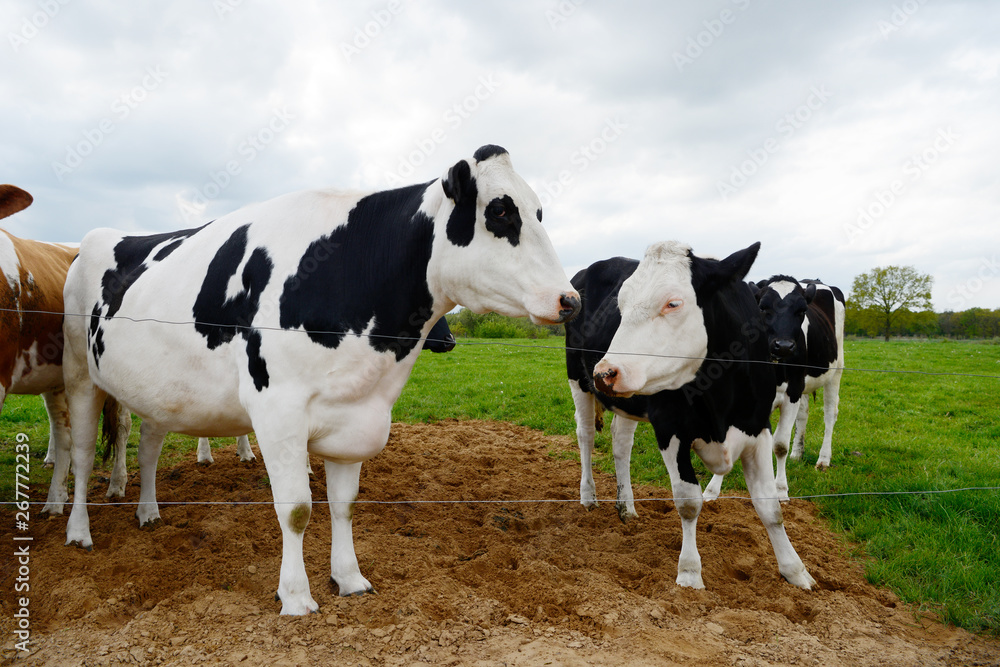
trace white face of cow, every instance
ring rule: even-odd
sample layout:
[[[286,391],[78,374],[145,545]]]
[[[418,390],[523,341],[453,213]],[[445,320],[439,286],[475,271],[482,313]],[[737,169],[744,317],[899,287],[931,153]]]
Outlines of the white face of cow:
[[[741,327],[745,322],[735,320],[746,316],[742,308],[752,305],[752,296],[748,287],[739,283],[750,269],[759,251],[759,242],[720,261],[697,257],[684,245],[672,241],[651,245],[633,275],[623,283],[618,297],[622,320],[605,356],[594,368],[594,383],[600,391],[614,395],[651,394],[666,390],[676,390],[694,379],[709,350],[711,331],[721,340],[725,338],[722,326]]]
[[[707,352],[708,340],[702,309],[698,305],[692,278],[690,247],[671,241],[650,245],[634,274],[622,284],[619,295],[619,304],[622,320],[605,356],[594,369],[594,376],[598,389],[606,393],[620,395],[647,394],[676,389],[693,380]]]
[[[541,225],[541,204],[535,193],[513,169],[508,153],[498,146],[485,146],[477,150],[472,161],[463,160],[453,166],[441,181],[444,197],[435,219],[434,251],[428,277],[434,291],[436,287],[450,300],[479,313],[491,311],[510,316],[528,316],[534,323],[558,323],[572,318],[580,310],[579,296],[568,280],[548,237]]]

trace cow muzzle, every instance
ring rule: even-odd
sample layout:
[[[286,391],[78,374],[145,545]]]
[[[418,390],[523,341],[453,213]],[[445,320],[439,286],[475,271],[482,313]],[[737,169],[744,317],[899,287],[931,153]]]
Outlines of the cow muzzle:
[[[617,366],[605,360],[601,360],[597,365],[594,370],[593,376],[594,384],[597,390],[609,396],[628,397],[632,396],[635,392],[634,388],[626,387],[625,375],[624,371]]]
[[[558,323],[563,323],[572,320],[581,311],[581,299],[577,293],[564,293],[560,295],[560,306]]]
[[[796,352],[796,345],[793,340],[785,339],[773,339],[770,344],[770,353],[772,361],[779,362],[785,360]]]

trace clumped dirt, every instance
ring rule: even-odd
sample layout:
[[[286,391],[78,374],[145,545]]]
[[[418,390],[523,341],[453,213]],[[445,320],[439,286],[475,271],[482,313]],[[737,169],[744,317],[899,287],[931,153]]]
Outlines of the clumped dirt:
[[[784,509],[788,534],[820,587],[807,593],[782,581],[765,533],[748,500],[724,500],[706,505],[698,525],[706,591],[685,590],[674,585],[681,527],[667,490],[636,486],[636,498],[664,498],[639,504],[640,520],[621,525],[611,501],[589,513],[576,502],[513,502],[517,500],[577,500],[579,464],[558,454],[576,449],[573,441],[502,423],[449,421],[430,425],[394,425],[386,451],[362,467],[361,501],[463,500],[491,502],[462,504],[358,504],[354,519],[355,543],[362,569],[379,593],[358,598],[339,598],[329,582],[329,512],[317,504],[305,537],[305,562],[320,613],[300,618],[281,617],[274,598],[280,562],[280,533],[271,507],[238,502],[271,500],[262,462],[240,464],[232,447],[215,454],[216,464],[203,468],[192,461],[158,471],[159,501],[226,501],[223,505],[161,505],[162,525],[140,531],[128,504],[91,508],[93,552],[64,546],[66,517],[31,518],[31,653],[10,651],[15,570],[10,558],[2,559],[3,662],[28,665],[185,665],[211,663],[246,665],[743,665],[1000,665],[1000,643],[945,626],[901,603],[893,594],[867,584],[857,563],[846,556],[847,547],[827,530],[810,503],[795,500]],[[1,515],[4,552],[10,552],[14,520],[5,509]],[[313,499],[325,502],[324,475],[316,459]],[[614,497],[614,479],[598,475],[598,497]],[[91,500],[101,502],[107,482],[94,481]],[[132,475],[126,501],[138,499],[138,475]],[[35,488],[31,497],[42,500],[47,490]]]

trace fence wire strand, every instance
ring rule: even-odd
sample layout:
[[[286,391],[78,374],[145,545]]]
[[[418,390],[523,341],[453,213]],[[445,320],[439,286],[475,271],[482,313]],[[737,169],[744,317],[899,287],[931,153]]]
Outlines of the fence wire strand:
[[[543,504],[580,503],[580,499],[481,499],[473,500],[451,499],[370,500],[339,501],[319,500],[311,500],[313,505],[347,504],[360,505],[412,505]],[[999,486],[986,486],[936,490],[843,492],[838,493],[789,496],[789,500],[811,500],[815,499],[870,496],[939,495],[975,491],[1000,491]],[[297,505],[299,501],[148,501],[119,501],[110,499],[104,502],[88,502],[82,504],[91,507],[155,505],[162,506],[193,505],[220,506],[238,506],[245,505],[258,506]],[[671,497],[662,498],[652,497],[633,499],[634,503],[655,502],[669,502],[698,500],[703,498]],[[731,500],[750,501],[755,500],[749,496],[731,495],[721,495],[713,500],[703,502],[715,502],[719,500]],[[618,499],[608,498],[597,498],[596,503],[616,503]],[[759,497],[756,500],[784,500],[780,497]],[[45,501],[29,501],[27,505],[46,505]],[[14,505],[15,501],[0,503]]]
[[[181,326],[215,327],[225,329],[271,331],[305,334],[312,336],[350,336],[413,342],[425,340],[417,336],[388,335],[349,331],[312,330],[300,328],[290,329],[275,327],[234,324],[222,324],[196,321],[174,321],[155,318],[135,318],[121,315],[107,316],[96,316],[91,314],[67,313],[57,311],[25,310],[0,308],[0,312],[11,312],[86,318],[99,317],[103,320],[117,319],[137,323],[152,323]],[[782,362],[783,366],[823,371],[837,370],[855,372],[954,377],[967,377],[985,379],[1000,380],[1000,375],[958,372],[888,369],[857,368],[844,366],[836,367],[817,366],[805,364],[795,364]],[[455,341],[456,345],[467,346],[503,346],[530,349],[540,349],[605,354],[604,350],[567,346],[545,345],[528,345],[498,341]],[[625,356],[636,356],[652,358],[679,359],[706,359],[702,357],[630,352],[618,352]],[[766,364],[775,363],[768,360],[763,360],[726,358],[718,360],[727,363]],[[446,343],[451,341],[427,338],[428,342]]]

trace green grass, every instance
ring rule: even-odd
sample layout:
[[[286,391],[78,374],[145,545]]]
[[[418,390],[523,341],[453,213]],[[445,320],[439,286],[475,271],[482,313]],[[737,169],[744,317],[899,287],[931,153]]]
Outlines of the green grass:
[[[830,526],[855,543],[870,582],[893,589],[904,599],[937,611],[948,622],[976,632],[1000,634],[1000,492],[991,490],[927,493],[965,487],[1000,487],[1000,384],[1000,345],[954,342],[849,340],[846,346],[847,368],[994,375],[994,379],[848,370],[843,378],[839,419],[834,436],[833,467],[822,474],[813,469],[823,431],[821,401],[813,404],[804,460],[787,463],[792,496],[820,496],[840,493],[922,491],[912,495],[852,495],[814,499]],[[424,352],[392,414],[396,421],[434,421],[448,418],[505,420],[560,435],[574,436],[573,407],[565,376],[562,339],[556,336],[545,340],[464,340],[448,355]],[[41,467],[49,431],[39,397],[10,397],[0,420],[0,498],[11,498],[14,474],[13,440],[17,432],[27,432],[32,446],[32,481],[47,485],[49,472]],[[650,426],[643,423],[637,431],[631,470],[634,483],[669,484]],[[164,449],[164,465],[179,458],[194,456],[195,440],[171,435]],[[609,428],[597,439],[597,466],[613,475]],[[744,490],[742,476],[738,469],[727,477],[723,490]],[[696,469],[706,482],[709,474],[697,463]],[[218,443],[232,448],[229,438]]]

